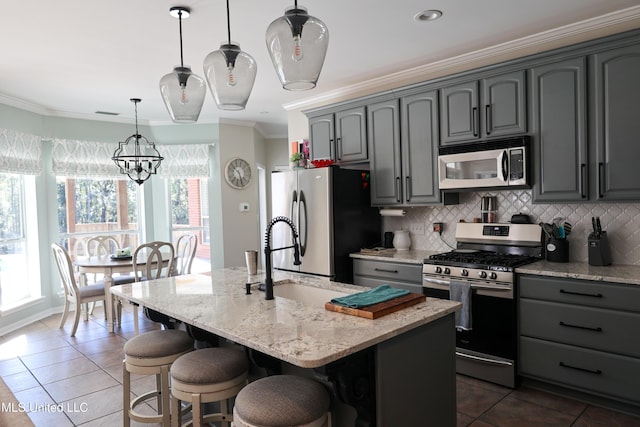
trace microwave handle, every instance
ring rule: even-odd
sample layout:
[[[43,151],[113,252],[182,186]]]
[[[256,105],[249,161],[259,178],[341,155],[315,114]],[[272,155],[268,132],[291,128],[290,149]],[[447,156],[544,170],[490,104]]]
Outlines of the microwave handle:
[[[500,170],[501,168],[501,175],[502,181],[507,182],[508,178],[509,168],[509,152],[505,149],[501,154],[498,159],[499,165]]]

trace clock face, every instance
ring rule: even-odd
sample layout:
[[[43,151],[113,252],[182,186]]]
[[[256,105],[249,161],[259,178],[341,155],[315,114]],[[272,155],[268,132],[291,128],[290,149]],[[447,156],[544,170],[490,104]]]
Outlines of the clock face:
[[[249,183],[252,177],[251,168],[248,162],[240,158],[234,158],[228,162],[225,168],[225,177],[227,181],[232,187],[240,189],[245,188]]]

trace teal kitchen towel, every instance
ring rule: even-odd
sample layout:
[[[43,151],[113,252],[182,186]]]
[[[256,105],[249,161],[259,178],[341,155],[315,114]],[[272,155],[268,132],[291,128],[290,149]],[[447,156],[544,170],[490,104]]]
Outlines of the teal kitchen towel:
[[[342,306],[353,308],[360,308],[386,301],[411,293],[407,290],[394,288],[388,285],[382,285],[367,291],[336,298],[332,299],[331,303]]]

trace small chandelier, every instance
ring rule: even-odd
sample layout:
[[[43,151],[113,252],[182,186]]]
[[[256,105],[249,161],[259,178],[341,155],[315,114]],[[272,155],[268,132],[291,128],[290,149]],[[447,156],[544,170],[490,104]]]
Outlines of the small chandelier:
[[[229,5],[229,0],[227,0],[227,19],[228,33],[227,43],[221,43],[220,49],[209,53],[205,58],[203,68],[209,88],[219,109],[226,110],[244,110],[249,97],[256,77],[257,67],[255,60],[248,54],[241,50],[239,44],[231,41]]]
[[[172,72],[162,77],[160,81],[160,91],[166,107],[174,123],[193,123],[197,121],[203,105],[206,92],[206,88],[205,81],[197,75],[192,73],[190,66],[184,66],[183,59],[182,28],[182,17],[187,18],[190,14],[190,9],[181,6],[171,7],[169,13],[173,16],[179,18],[180,48],[180,66],[176,66]]]
[[[269,26],[266,33],[266,42],[273,64],[284,89],[295,91],[309,90],[315,87],[321,71],[328,45],[329,35],[326,25],[320,20],[307,14],[306,8],[298,6],[296,0],[294,6],[285,10],[285,15],[273,21]]]
[[[146,181],[152,174],[156,174],[157,169],[160,165],[163,158],[155,147],[155,143],[149,141],[143,136],[139,134],[138,129],[137,104],[142,101],[136,97],[131,99],[135,106],[135,134],[129,137],[123,142],[119,142],[119,146],[114,152],[112,159],[120,170],[120,173],[128,175],[128,177],[140,185]]]

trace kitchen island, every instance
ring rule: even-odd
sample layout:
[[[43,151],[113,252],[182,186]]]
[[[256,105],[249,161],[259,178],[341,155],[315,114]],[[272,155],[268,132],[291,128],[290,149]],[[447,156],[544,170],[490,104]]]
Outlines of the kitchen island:
[[[311,305],[278,296],[277,285],[274,300],[267,301],[257,287],[260,276],[247,277],[245,268],[228,268],[213,271],[210,276],[194,274],[112,287],[111,291],[116,297],[148,307],[248,348],[252,351],[283,362],[283,370],[303,371],[332,385],[335,394],[332,406],[333,426],[389,426],[393,425],[454,426],[456,422],[455,375],[455,334],[453,314],[460,304],[452,301],[433,299],[374,320],[327,311],[321,306]],[[276,282],[285,281],[345,293],[362,292],[362,287],[338,284],[323,278],[276,272],[274,278]],[[244,292],[246,282],[254,282],[248,295]],[[356,410],[343,410],[343,402]]]

